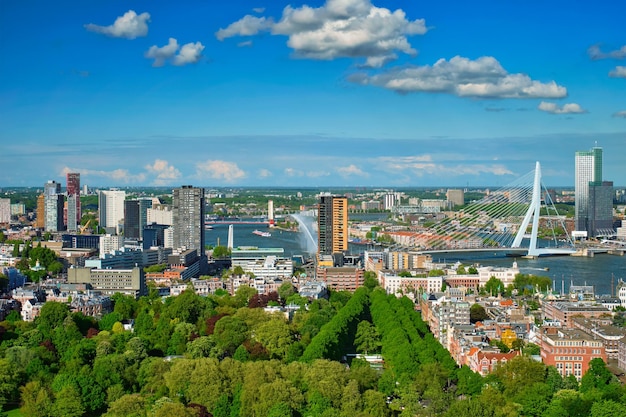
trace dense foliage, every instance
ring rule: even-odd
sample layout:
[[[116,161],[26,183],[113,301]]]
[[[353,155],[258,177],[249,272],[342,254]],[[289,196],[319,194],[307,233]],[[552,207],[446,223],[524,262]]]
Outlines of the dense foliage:
[[[23,416],[211,416],[221,417],[286,416],[523,416],[625,415],[624,389],[602,362],[596,360],[579,385],[573,378],[562,379],[556,371],[525,357],[517,357],[485,379],[464,367],[458,368],[446,350],[436,341],[410,300],[385,294],[382,289],[363,287],[354,293],[332,292],[329,300],[315,300],[295,313],[289,321],[282,313],[267,313],[260,307],[298,297],[287,285],[279,294],[260,294],[248,287],[240,287],[233,297],[227,294],[200,297],[190,289],[175,297],[161,299],[155,291],[139,300],[116,294],[114,310],[97,321],[78,313],[71,313],[65,303],[47,302],[34,323],[21,322],[15,314],[0,324],[0,408],[9,409],[20,407]],[[386,362],[380,371],[371,367],[356,353],[381,354]],[[121,321],[134,318],[134,331],[124,330]]]

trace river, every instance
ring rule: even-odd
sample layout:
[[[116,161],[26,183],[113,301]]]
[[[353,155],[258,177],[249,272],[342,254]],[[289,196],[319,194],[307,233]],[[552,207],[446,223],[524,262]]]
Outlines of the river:
[[[437,254],[433,256],[434,260],[452,263],[459,261],[467,265],[477,263],[486,266],[510,267],[515,259],[522,273],[551,277],[558,292],[561,288],[561,280],[566,293],[571,285],[593,285],[597,295],[611,294],[611,280],[616,287],[619,279],[626,279],[626,256],[619,256],[604,254],[599,254],[592,258],[563,256],[553,257],[543,257],[536,259],[512,258],[490,252],[475,252],[458,254]],[[305,255],[312,255],[315,251],[307,241],[304,233],[269,229],[266,225],[234,224],[233,229],[234,233],[234,246],[280,247],[284,248],[286,256]],[[228,224],[213,224],[213,230],[205,230],[206,244],[214,246],[218,244],[227,246]],[[259,236],[252,233],[256,229],[270,232],[272,236],[266,237]],[[350,245],[350,252],[359,253],[366,249],[362,246]]]

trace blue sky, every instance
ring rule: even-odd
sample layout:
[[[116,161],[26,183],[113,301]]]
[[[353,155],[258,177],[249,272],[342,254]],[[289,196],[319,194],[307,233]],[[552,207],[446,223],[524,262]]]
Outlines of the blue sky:
[[[58,1],[6,0],[0,6],[0,186],[39,186],[49,179],[63,180],[66,171],[81,172],[81,182],[93,186],[178,185],[221,186],[451,186],[506,185],[533,169],[535,161],[541,161],[546,185],[574,186],[574,151],[590,149],[595,143],[604,148],[604,178],[626,186],[626,3],[611,1],[582,2],[560,1],[388,1],[346,0],[294,2],[233,0],[229,1]]]

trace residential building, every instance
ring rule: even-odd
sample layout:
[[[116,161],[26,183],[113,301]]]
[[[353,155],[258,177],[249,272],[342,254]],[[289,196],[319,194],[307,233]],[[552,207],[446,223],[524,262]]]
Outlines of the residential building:
[[[104,258],[106,254],[110,253],[114,251],[118,250],[123,247],[123,237],[121,236],[107,234],[105,235],[99,235],[99,257]]]
[[[0,224],[4,224],[6,225],[10,224],[11,218],[11,200],[8,198],[0,198]]]
[[[124,204],[126,193],[122,190],[112,189],[110,190],[99,190],[98,195],[99,221],[99,225],[105,229],[107,234],[120,234],[123,225],[124,213]]]
[[[342,266],[342,256],[348,249],[348,201],[347,197],[343,196],[321,195],[318,206],[318,257],[321,255],[329,255],[335,257],[335,266]]]
[[[205,245],[204,226],[205,209],[204,192],[203,188],[194,187],[189,184],[173,190],[173,203],[172,207],[173,219],[174,248],[196,249],[198,256],[204,256]]]
[[[37,229],[44,229],[45,227],[45,196],[46,195],[42,194],[37,197],[36,215],[36,219],[35,226]]]
[[[10,207],[11,216],[21,216],[25,214],[26,214],[25,204],[23,203],[14,203],[16,204],[11,204]]]
[[[446,198],[452,207],[457,206],[461,206],[465,204],[464,197],[464,191],[461,189],[448,189],[446,193]]]
[[[327,288],[337,291],[347,290],[348,291],[354,291],[363,285],[363,280],[364,270],[360,268],[350,267],[318,267],[316,276],[317,281],[322,281],[326,284]]]
[[[494,351],[485,351],[473,346],[468,353],[466,359],[468,367],[473,371],[480,374],[481,376],[485,376],[494,371],[497,367],[502,366],[512,359],[516,356],[520,355],[520,351],[511,351],[507,353],[502,353]]]
[[[595,317],[610,316],[611,312],[604,306],[590,303],[580,302],[550,301],[542,303],[542,315],[546,320],[557,321],[567,328],[572,328],[573,326],[572,318],[575,316],[579,316],[588,318]]]
[[[606,362],[607,360],[606,352],[602,342],[580,330],[576,329],[568,329],[549,326],[541,327],[539,332],[541,355],[544,364],[555,367],[563,378],[573,374],[579,381],[588,369],[589,363],[592,359],[599,358]]]

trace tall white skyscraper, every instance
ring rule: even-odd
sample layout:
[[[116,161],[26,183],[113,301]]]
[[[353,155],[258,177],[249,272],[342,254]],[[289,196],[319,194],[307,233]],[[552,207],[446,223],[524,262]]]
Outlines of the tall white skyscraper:
[[[45,221],[45,230],[52,232],[60,231],[64,229],[63,214],[64,197],[61,193],[61,184],[54,181],[48,181],[44,186]]]
[[[588,236],[595,236],[600,233],[602,229],[612,229],[612,182],[602,181],[603,150],[599,147],[595,147],[588,151],[578,151],[575,155],[575,225],[576,231],[586,231]]]
[[[107,233],[116,234],[120,233],[124,218],[124,211],[125,191],[118,190],[112,189],[114,190],[101,190],[98,195],[99,211],[99,226],[105,228]]]

